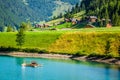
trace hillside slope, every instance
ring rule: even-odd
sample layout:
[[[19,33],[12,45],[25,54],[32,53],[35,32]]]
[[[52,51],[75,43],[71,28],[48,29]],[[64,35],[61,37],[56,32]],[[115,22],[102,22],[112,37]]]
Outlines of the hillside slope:
[[[63,6],[67,4],[70,6],[72,6],[78,2],[80,1],[78,0],[74,0],[76,1],[72,0],[71,1],[65,0],[17,0],[13,1],[7,0],[0,0],[0,30],[1,32],[1,27],[3,27],[9,25],[16,26],[18,27],[21,22],[29,20],[29,21],[33,22],[37,22],[47,20],[49,20],[54,14],[55,11],[55,15],[59,14],[64,11],[68,9],[70,7],[65,8],[60,6]],[[57,10],[58,9],[62,9],[58,12],[54,10]],[[63,4],[58,5],[58,2],[60,2]]]

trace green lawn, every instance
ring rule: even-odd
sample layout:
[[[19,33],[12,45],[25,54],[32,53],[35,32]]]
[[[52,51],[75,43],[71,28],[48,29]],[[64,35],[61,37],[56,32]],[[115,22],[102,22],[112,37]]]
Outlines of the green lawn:
[[[63,22],[64,20],[64,18],[59,18],[61,19],[52,20],[48,22],[45,23],[48,24],[51,26],[53,26],[53,24]]]
[[[16,33],[10,32],[9,33],[5,32],[1,32],[0,35],[0,46],[7,47],[11,46],[12,47],[16,47],[15,38],[16,38],[15,34],[16,36]]]
[[[55,42],[57,40],[55,39],[59,39],[58,38],[62,33],[61,32],[51,31],[53,32],[49,31],[44,31],[46,32],[42,31],[44,32],[30,32],[26,33],[26,41],[24,47],[33,48],[35,48],[46,49],[50,44]]]
[[[50,27],[52,28],[56,28],[58,29],[67,28],[71,28],[72,27],[72,23],[68,22],[55,26]]]
[[[57,39],[58,39],[58,38],[62,33],[63,32],[49,31],[43,31],[39,32],[26,32],[25,39],[25,45],[24,43],[23,47],[30,48],[36,48],[45,49],[52,43]],[[15,40],[16,38],[16,33],[10,32],[6,33],[8,32],[4,33],[0,33],[0,46],[7,47],[17,47],[16,44]]]

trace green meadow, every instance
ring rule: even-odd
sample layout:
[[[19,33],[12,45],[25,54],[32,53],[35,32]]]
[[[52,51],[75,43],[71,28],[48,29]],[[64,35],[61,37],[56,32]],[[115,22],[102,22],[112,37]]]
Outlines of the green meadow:
[[[45,49],[52,43],[57,39],[58,39],[58,38],[62,33],[61,32],[51,31],[53,32],[49,31],[43,31],[41,32],[26,32],[25,37],[25,42],[23,46],[23,48],[34,48]],[[15,39],[16,41],[16,34],[18,33],[14,32],[3,32],[1,33],[0,34],[0,46],[5,47],[12,47],[16,48],[17,47],[16,43]]]
[[[112,28],[101,28],[85,29],[81,29],[63,30],[55,30],[49,31],[51,30],[46,30],[35,32],[26,32],[25,39],[25,43],[22,47],[22,48],[33,49],[44,50],[50,53],[68,54],[77,55],[81,56],[79,55],[96,56],[102,56],[115,57],[119,57],[120,53],[120,29],[119,27],[116,27]],[[8,47],[18,48],[17,44],[16,46],[16,40],[15,42],[16,36],[16,32],[1,32],[0,35],[0,46],[3,47],[7,48]]]

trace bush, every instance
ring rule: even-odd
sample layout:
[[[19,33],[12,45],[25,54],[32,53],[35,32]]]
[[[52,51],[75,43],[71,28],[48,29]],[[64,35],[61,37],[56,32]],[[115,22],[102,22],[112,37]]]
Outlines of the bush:
[[[92,57],[101,58],[105,57],[105,55],[95,54],[97,53],[92,53],[88,55],[88,57]]]
[[[38,53],[39,51],[39,49],[35,48],[30,48],[32,49],[28,48],[22,49],[23,52],[34,53]]]
[[[31,53],[39,53],[39,54],[43,53],[47,53],[49,52],[45,50],[41,50],[37,48],[26,48],[21,50],[24,52]]]
[[[108,53],[110,54],[106,54],[105,57],[107,59],[115,57],[112,53]]]
[[[7,47],[5,47],[1,46],[0,48],[0,52],[8,52],[17,51],[21,50],[19,48]]]
[[[72,55],[77,56],[84,56],[88,55],[83,52],[85,51],[79,51],[74,54]]]

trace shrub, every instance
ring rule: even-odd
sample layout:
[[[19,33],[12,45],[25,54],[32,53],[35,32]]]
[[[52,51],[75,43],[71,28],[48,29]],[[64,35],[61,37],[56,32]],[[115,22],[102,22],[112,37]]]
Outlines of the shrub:
[[[85,51],[79,51],[74,54],[72,55],[77,56],[84,56],[88,55],[83,52]]]
[[[2,51],[6,52],[7,51],[8,52],[17,51],[21,50],[19,48],[7,47],[5,47],[1,46],[0,48],[0,52],[4,52]]]

